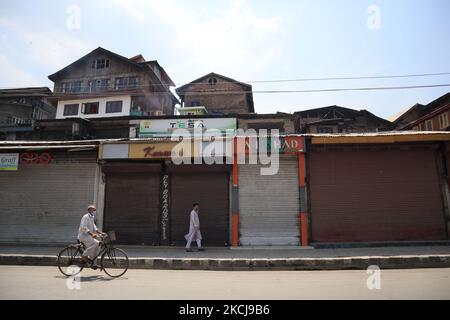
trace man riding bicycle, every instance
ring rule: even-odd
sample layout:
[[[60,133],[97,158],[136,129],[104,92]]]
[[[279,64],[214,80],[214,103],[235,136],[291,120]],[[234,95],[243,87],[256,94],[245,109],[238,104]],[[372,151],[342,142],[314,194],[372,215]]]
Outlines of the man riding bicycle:
[[[82,217],[79,229],[78,240],[84,244],[87,247],[82,256],[82,262],[85,264],[92,263],[91,268],[95,270],[98,268],[96,261],[96,257],[100,251],[100,241],[94,238],[105,235],[105,234],[99,231],[95,224],[96,207],[93,205],[89,205],[87,209],[88,213],[87,213]]]

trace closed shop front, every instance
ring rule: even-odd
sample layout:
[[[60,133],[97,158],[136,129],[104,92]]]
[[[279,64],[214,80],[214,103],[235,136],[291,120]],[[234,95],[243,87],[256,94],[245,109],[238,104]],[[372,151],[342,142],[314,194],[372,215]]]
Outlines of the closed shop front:
[[[185,245],[185,240],[184,235],[188,233],[189,228],[190,214],[192,208],[192,204],[196,202],[200,203],[200,213],[199,215],[203,240],[202,244],[209,246],[224,246],[229,244],[229,221],[230,213],[229,188],[230,174],[231,166],[223,165],[187,165],[185,166],[173,166],[169,168],[170,175],[171,203],[171,213],[170,217],[171,233],[171,240],[173,245]]]
[[[95,151],[89,152],[71,152],[59,151],[37,152],[20,152],[21,163],[15,171],[0,171],[0,243],[27,243],[31,244],[50,243],[64,244],[74,242],[76,239],[81,218],[86,212],[87,205],[94,203],[97,168],[97,155]]]
[[[261,175],[260,170],[262,166],[249,164],[239,165],[239,239],[241,245],[299,245],[300,239],[299,212],[298,159],[296,155],[280,155],[279,170],[276,175]]]
[[[438,240],[447,238],[440,187],[440,181],[437,163],[437,145],[406,145],[401,147],[389,145],[362,145],[350,147],[317,145],[312,147],[308,162],[309,170],[310,204],[313,242],[347,242],[417,240]]]
[[[134,245],[159,245],[160,187],[161,167],[159,163],[144,164],[122,163],[115,163],[102,166],[106,176],[105,204],[104,221],[104,230],[113,230],[116,232],[117,242],[121,244]]]

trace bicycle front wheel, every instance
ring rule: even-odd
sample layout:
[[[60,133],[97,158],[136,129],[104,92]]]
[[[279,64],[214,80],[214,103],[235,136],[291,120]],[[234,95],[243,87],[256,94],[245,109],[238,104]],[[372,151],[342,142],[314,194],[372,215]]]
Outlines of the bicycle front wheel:
[[[106,274],[111,277],[116,278],[122,276],[128,270],[129,264],[128,257],[126,253],[122,249],[116,248],[108,248],[103,254],[101,259],[101,263],[102,267]]]
[[[82,271],[83,267],[82,260],[81,262],[82,251],[80,247],[75,245],[72,245],[65,248],[60,252],[58,256],[57,263],[58,268],[62,274],[69,277],[70,276],[76,275]]]

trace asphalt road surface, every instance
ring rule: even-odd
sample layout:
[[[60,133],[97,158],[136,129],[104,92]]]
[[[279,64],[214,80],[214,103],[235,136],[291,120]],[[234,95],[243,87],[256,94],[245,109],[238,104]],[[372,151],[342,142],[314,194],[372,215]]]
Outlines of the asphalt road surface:
[[[252,300],[303,299],[450,299],[450,269],[381,270],[380,274],[369,274],[364,270],[340,271],[252,271],[240,272],[236,271],[220,272],[212,271],[130,270],[120,279],[111,279],[102,272],[84,269],[78,281],[72,281],[61,275],[56,267],[8,266],[0,266],[0,299],[178,299],[209,300],[213,299],[234,300],[248,299]],[[368,290],[368,281],[373,290]]]

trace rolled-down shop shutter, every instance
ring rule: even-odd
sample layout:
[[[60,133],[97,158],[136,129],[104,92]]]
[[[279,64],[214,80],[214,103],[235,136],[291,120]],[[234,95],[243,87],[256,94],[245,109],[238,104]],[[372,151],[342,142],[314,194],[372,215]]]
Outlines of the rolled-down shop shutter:
[[[230,166],[223,165],[212,166],[193,165],[187,166],[173,167],[169,169],[171,173],[171,240],[174,245],[185,245],[185,240],[184,235],[188,233],[189,229],[190,213],[192,209],[192,204],[197,201],[200,205],[200,212],[199,216],[204,245],[209,246],[224,246],[229,244],[229,192]]]
[[[279,170],[276,175],[261,175],[260,170],[262,165],[250,165],[252,164],[239,165],[239,223],[240,245],[299,245],[300,238],[299,215],[298,161],[296,156],[292,155],[280,155]]]
[[[131,245],[159,245],[159,225],[160,203],[159,197],[160,171],[160,164],[145,165],[115,164],[115,165],[102,167],[106,175],[105,203],[104,224],[104,230],[114,230],[116,233],[117,243]]]
[[[86,207],[94,201],[96,166],[96,152],[89,153],[79,152],[66,153],[62,152],[50,152],[53,160],[48,164],[19,164],[19,171],[0,171],[0,243],[61,244],[73,243],[76,239],[81,218],[86,212]]]
[[[389,148],[378,147],[351,149],[321,147],[315,146],[309,154],[311,214],[312,224],[312,242],[339,242],[417,240],[431,240],[446,239],[446,232],[437,165],[436,149],[423,147]]]

